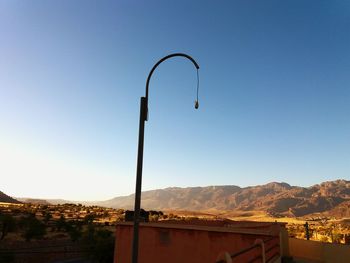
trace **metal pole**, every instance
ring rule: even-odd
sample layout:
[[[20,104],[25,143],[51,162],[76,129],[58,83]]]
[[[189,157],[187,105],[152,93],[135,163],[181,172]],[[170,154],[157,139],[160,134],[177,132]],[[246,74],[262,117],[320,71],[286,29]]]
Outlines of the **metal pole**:
[[[143,160],[144,138],[144,130],[145,122],[147,115],[147,100],[145,97],[141,97],[140,106],[140,111],[139,134],[138,150],[137,169],[136,186],[135,193],[135,197],[134,220],[133,236],[132,259],[132,263],[138,263],[138,254],[139,232],[140,210],[141,196],[142,174]]]
[[[198,109],[198,99],[199,79],[198,72],[199,66],[195,60],[187,54],[179,53],[175,53],[164,57],[157,62],[153,67],[150,72],[147,79],[146,86],[146,97],[141,97],[140,110],[139,135],[138,150],[137,168],[136,185],[135,194],[134,217],[133,237],[132,250],[132,263],[138,263],[138,257],[139,235],[140,209],[141,198],[142,174],[143,159],[144,139],[144,131],[145,121],[147,121],[148,111],[148,95],[149,83],[152,75],[155,69],[164,61],[170,58],[175,57],[184,57],[188,59],[193,63],[197,70],[197,99],[195,102],[195,108]]]

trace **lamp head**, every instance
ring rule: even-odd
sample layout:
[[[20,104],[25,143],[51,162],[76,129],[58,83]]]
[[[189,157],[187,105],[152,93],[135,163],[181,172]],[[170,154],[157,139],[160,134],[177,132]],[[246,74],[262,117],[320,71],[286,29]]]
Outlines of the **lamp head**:
[[[195,109],[198,109],[199,107],[199,103],[197,99],[195,102]]]

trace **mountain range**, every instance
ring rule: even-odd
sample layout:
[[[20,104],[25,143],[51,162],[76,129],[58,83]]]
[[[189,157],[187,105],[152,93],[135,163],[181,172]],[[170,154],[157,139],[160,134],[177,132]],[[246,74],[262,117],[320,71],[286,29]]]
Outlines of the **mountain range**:
[[[242,188],[237,186],[219,186],[197,187],[180,188],[176,187],[147,191],[142,193],[142,207],[146,209],[169,210],[190,210],[188,211],[209,210],[258,211],[265,211],[272,215],[287,216],[302,216],[314,213],[327,212],[334,214],[350,215],[350,181],[342,180],[336,180],[314,185],[310,187],[306,187],[292,186],[286,183],[280,183],[274,182],[263,185]],[[118,197],[103,202],[99,202],[100,205],[117,208],[133,208],[134,195],[128,195],[130,196]]]
[[[199,187],[189,187],[185,188],[173,187],[142,192],[142,208],[156,210],[173,210],[206,211],[214,210],[221,211],[264,211],[273,216],[291,216],[289,217],[301,216],[318,213],[325,213],[333,216],[350,217],[350,181],[342,180],[324,182],[308,187],[292,186],[286,183],[271,182],[267,184],[240,188],[242,187],[232,185]],[[98,205],[108,207],[117,208],[132,209],[134,202],[134,194],[127,196],[123,196],[104,201],[90,202],[75,202],[63,200],[34,200],[37,202],[48,202],[54,204],[61,203],[80,203],[88,205]],[[31,200],[19,199],[24,202],[31,202]]]

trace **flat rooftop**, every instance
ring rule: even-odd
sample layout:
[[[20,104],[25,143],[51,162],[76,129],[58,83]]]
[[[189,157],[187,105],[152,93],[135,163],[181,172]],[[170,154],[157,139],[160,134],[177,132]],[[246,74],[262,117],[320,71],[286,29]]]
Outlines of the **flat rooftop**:
[[[285,223],[269,222],[258,222],[222,220],[223,221],[211,220],[163,220],[165,221],[151,222],[146,223],[140,222],[140,227],[159,228],[168,229],[189,230],[193,230],[214,232],[235,233],[239,234],[256,235],[263,235],[274,236],[279,235],[280,228],[285,226]],[[116,225],[133,227],[133,222],[121,222]]]

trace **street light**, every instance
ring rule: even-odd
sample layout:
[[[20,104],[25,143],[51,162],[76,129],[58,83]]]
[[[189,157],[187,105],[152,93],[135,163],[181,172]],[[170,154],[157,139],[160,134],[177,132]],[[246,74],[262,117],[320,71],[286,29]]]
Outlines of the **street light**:
[[[149,83],[152,75],[155,69],[164,61],[170,58],[175,57],[183,57],[189,59],[193,63],[197,70],[197,97],[195,103],[195,108],[198,109],[199,105],[198,101],[199,79],[199,73],[198,75],[199,66],[195,60],[187,54],[179,53],[175,53],[164,57],[157,62],[153,67],[150,72],[147,79],[146,86],[146,97],[141,97],[140,108],[139,133],[137,166],[136,185],[135,195],[134,216],[133,241],[132,254],[132,263],[138,263],[138,254],[139,232],[140,210],[141,196],[142,174],[143,157],[144,139],[144,126],[148,116],[148,97]]]

